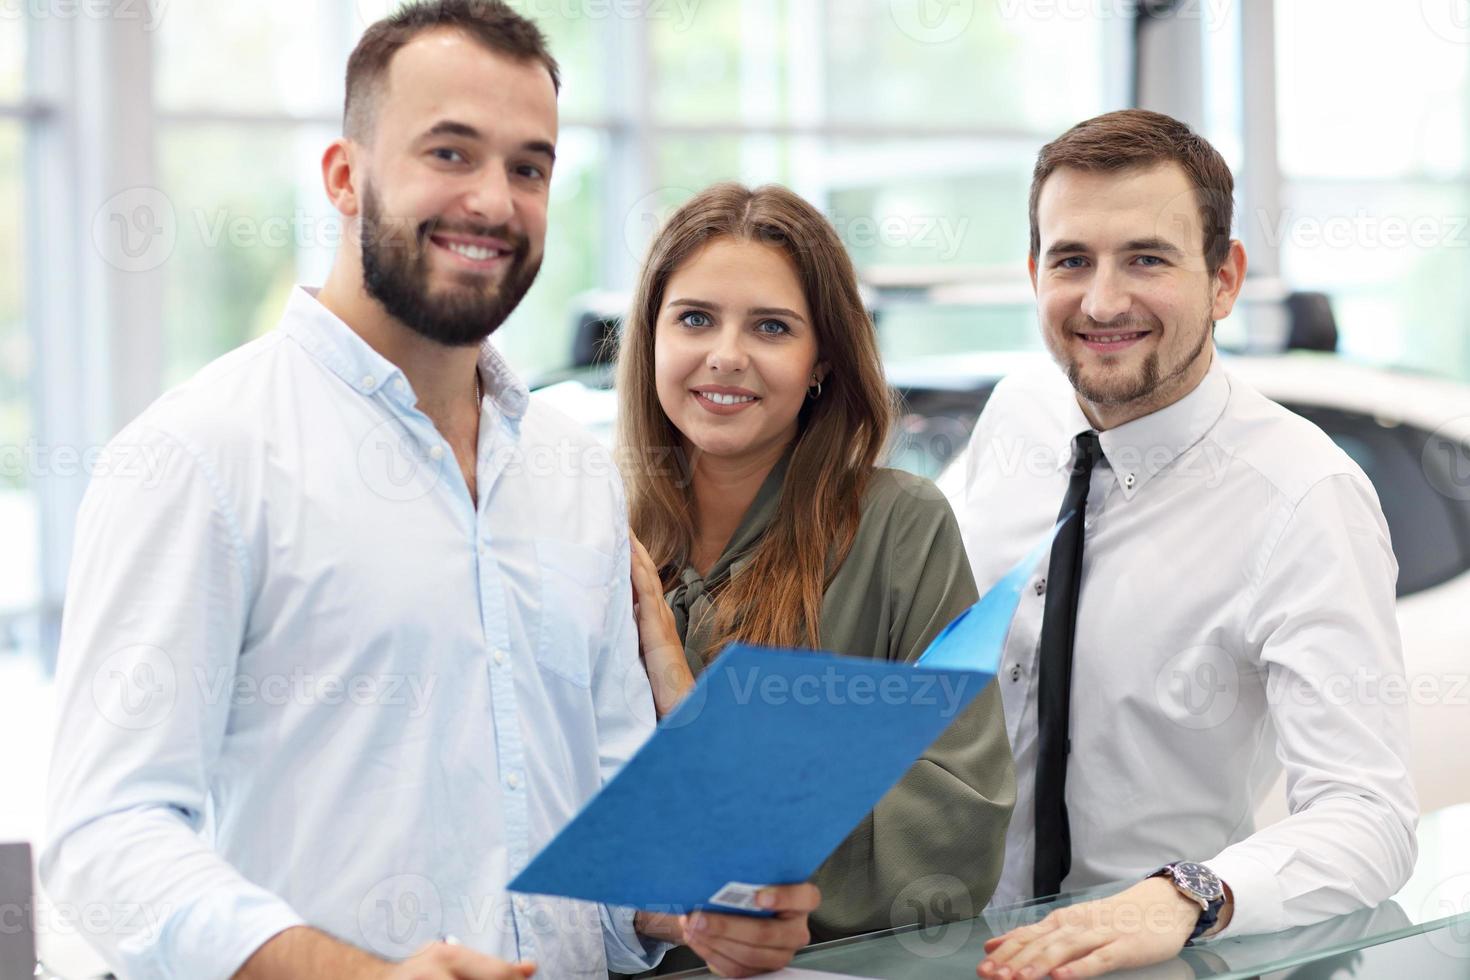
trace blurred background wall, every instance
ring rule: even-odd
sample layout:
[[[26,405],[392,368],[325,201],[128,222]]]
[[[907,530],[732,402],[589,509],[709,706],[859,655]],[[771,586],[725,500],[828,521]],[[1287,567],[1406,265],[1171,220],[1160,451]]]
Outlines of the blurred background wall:
[[[576,312],[623,295],[658,219],[695,190],[717,179],[788,183],[832,216],[878,304],[889,355],[1038,346],[1025,269],[1027,180],[1037,147],[1080,118],[1137,103],[1188,119],[1221,149],[1239,177],[1237,232],[1251,252],[1250,303],[1219,327],[1225,344],[1270,348],[1283,331],[1275,303],[1292,289],[1331,294],[1345,357],[1470,379],[1470,3],[1465,0],[1179,0],[512,0],[546,30],[566,75],[547,259],[538,283],[496,341],[528,378],[566,364]],[[392,6],[384,0],[0,0],[0,651],[49,655],[62,598],[72,519],[98,448],[134,413],[212,358],[272,328],[292,284],[320,282],[342,231],[320,188],[319,154],[338,131],[345,58],[365,25]]]

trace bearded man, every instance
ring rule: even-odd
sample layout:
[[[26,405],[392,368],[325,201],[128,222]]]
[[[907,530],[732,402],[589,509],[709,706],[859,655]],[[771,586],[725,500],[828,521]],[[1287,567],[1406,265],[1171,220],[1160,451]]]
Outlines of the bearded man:
[[[536,404],[487,340],[531,286],[541,262],[557,133],[558,70],[537,28],[498,0],[438,0],[411,5],[368,29],[348,63],[344,131],[322,157],[323,186],[351,232],[322,289],[296,289],[276,331],[225,356],[151,406],[115,440],[164,460],[162,475],[98,474],[81,508],[58,667],[60,721],[49,791],[49,843],[40,862],[44,885],[57,902],[137,910],[87,934],[120,976],[202,979],[450,978],[592,977],[651,968],[672,942],[689,943],[753,972],[783,966],[807,937],[806,914],[819,900],[811,884],[768,889],[775,920],[707,913],[693,936],[682,919],[550,898],[510,898],[504,887],[646,739],[655,717],[633,622],[626,503],[610,456],[569,420]]]

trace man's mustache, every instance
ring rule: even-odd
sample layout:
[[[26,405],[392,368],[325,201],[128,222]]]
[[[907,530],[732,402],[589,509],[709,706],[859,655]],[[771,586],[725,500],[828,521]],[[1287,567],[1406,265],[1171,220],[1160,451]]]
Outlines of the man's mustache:
[[[1063,324],[1068,332],[1095,332],[1110,331],[1122,333],[1143,330],[1157,330],[1161,325],[1157,318],[1145,316],[1130,316],[1103,322],[1084,315],[1070,318]]]
[[[438,219],[430,219],[420,224],[418,232],[418,239],[421,244],[427,242],[430,236],[437,233],[466,235],[480,237],[496,238],[510,245],[518,257],[529,252],[529,238],[523,234],[514,231],[505,225],[493,226],[478,224],[442,221]]]

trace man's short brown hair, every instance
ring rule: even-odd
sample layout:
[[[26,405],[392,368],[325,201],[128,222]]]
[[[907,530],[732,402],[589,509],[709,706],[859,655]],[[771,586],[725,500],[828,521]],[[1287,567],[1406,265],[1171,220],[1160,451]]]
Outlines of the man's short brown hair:
[[[1173,117],[1152,111],[1132,109],[1112,112],[1081,122],[1042,148],[1034,168],[1029,199],[1030,255],[1034,262],[1039,258],[1040,244],[1038,206],[1042,185],[1056,169],[1066,167],[1095,172],[1113,172],[1171,162],[1179,165],[1193,184],[1202,219],[1206,268],[1212,275],[1219,270],[1229,253],[1233,215],[1233,177],[1223,158],[1209,142]]]
[[[372,131],[376,102],[382,92],[390,62],[399,49],[419,35],[435,29],[456,29],[490,50],[520,61],[539,61],[548,70],[555,89],[560,92],[559,67],[547,48],[546,38],[537,26],[501,0],[416,0],[371,25],[362,36],[347,62],[343,133],[351,139],[366,140]]]

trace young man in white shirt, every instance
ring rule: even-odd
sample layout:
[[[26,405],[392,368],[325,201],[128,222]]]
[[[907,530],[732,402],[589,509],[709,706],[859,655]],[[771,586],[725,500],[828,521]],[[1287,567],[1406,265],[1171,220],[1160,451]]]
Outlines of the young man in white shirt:
[[[557,69],[538,30],[499,1],[448,0],[411,6],[369,29],[349,62],[344,134],[322,158],[325,188],[351,231],[322,290],[296,290],[278,330],[225,356],[150,407],[115,440],[115,451],[147,448],[163,465],[147,479],[120,471],[94,480],[81,511],[58,670],[59,717],[41,878],[55,901],[135,911],[88,935],[121,976],[201,979],[505,978],[589,976],[651,968],[668,942],[684,942],[738,976],[782,966],[807,939],[806,914],[820,899],[812,885],[768,889],[777,919],[700,915],[690,921],[543,897],[510,897],[504,886],[649,735],[654,717],[632,617],[626,503],[609,455],[569,420],[536,404],[487,341],[531,285],[542,257],[557,132]]]
[[[1140,882],[1109,899],[1074,906],[992,939],[977,973],[986,980],[1081,977],[1170,958],[1193,938],[1280,930],[1378,903],[1395,893],[1413,870],[1417,805],[1409,774],[1406,713],[1391,698],[1335,698],[1342,676],[1391,683],[1404,672],[1394,608],[1397,567],[1376,495],[1365,475],[1324,433],[1244,386],[1221,365],[1213,343],[1214,323],[1231,313],[1247,269],[1243,246],[1230,238],[1233,178],[1214,147],[1167,115],[1131,110],[1088,119],[1042,149],[1031,186],[1029,267],[1045,343],[1061,370],[1006,378],[996,387],[949,486],[978,584],[992,583],[1060,519],[1072,514],[1023,597],[1008,636],[999,679],[1017,765],[1018,793],[996,905],[1137,877]],[[1291,816],[1257,832],[1251,814],[1285,764]]]

